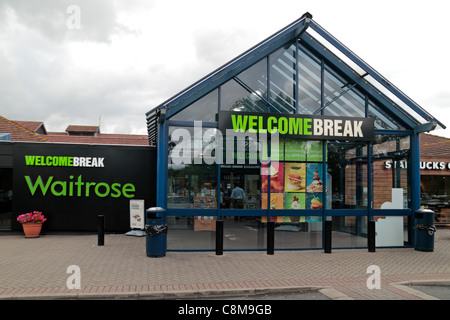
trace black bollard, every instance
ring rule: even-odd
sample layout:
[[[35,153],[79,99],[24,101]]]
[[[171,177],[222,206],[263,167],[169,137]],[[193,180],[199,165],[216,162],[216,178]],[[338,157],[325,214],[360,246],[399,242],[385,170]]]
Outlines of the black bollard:
[[[216,220],[216,255],[223,255],[223,220]]]
[[[372,220],[368,222],[368,251],[371,252],[375,252],[375,234],[376,236],[375,229],[375,221]]]
[[[275,223],[270,221],[267,224],[267,254],[269,255],[273,255],[274,253],[274,241]]]
[[[103,246],[104,244],[104,235],[105,223],[105,219],[103,215],[98,215],[98,246]]]
[[[325,221],[325,231],[324,248],[324,252],[327,253],[331,253],[332,249],[332,221]]]

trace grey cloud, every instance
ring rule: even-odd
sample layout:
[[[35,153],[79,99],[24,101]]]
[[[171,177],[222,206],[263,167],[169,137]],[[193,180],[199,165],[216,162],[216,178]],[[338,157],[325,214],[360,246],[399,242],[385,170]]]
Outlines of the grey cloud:
[[[245,44],[242,43],[247,39],[251,37],[241,30],[237,31],[224,30],[219,28],[211,28],[207,30],[201,29],[194,33],[194,43],[197,57],[204,63],[211,67],[217,68],[219,66],[224,64],[238,55],[245,49]],[[238,48],[244,48],[240,51]]]
[[[40,1],[18,0],[4,0],[0,5],[0,15],[3,19],[3,24],[8,24],[8,19],[16,19],[17,22],[28,28],[35,30],[54,41],[72,40],[77,41],[91,41],[109,43],[114,34],[131,34],[137,32],[117,21],[117,16],[116,9],[113,1],[105,0],[98,0],[94,1],[86,0],[46,0]],[[79,28],[72,28],[75,17],[79,22]],[[80,10],[74,11],[69,9],[71,5]]]

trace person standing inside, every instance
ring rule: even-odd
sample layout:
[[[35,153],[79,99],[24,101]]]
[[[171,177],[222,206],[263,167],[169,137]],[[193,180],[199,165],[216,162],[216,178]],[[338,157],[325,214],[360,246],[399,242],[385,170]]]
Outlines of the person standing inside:
[[[234,189],[232,190],[231,197],[233,205],[233,208],[237,209],[241,209],[244,207],[244,203],[246,196],[245,191],[237,185],[236,185]]]

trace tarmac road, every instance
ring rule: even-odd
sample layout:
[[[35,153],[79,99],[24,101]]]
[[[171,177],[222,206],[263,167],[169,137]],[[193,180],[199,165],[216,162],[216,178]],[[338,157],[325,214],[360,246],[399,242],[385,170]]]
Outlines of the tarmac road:
[[[436,298],[442,300],[450,300],[450,286],[432,285],[421,286],[413,285],[411,288],[419,291]]]

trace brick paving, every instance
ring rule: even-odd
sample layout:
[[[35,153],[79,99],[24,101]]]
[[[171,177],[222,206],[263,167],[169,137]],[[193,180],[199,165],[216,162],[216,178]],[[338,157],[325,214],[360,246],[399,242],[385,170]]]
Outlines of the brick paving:
[[[0,299],[184,299],[192,299],[209,296],[253,294],[263,292],[289,292],[297,290],[319,290],[333,299],[376,300],[419,300],[433,298],[422,294],[407,285],[416,282],[450,285],[450,229],[437,229],[434,252],[423,252],[408,248],[378,248],[373,254],[366,249],[348,249],[334,250],[329,255],[320,250],[276,251],[274,255],[267,255],[265,251],[225,251],[223,256],[216,256],[214,252],[168,252],[164,258],[150,258],[146,256],[145,237],[136,237],[121,235],[105,235],[105,246],[97,246],[97,235],[45,235],[35,239],[27,239],[20,235],[0,235]],[[381,289],[368,289],[366,284],[370,275],[366,269],[372,265],[379,266],[381,274]],[[68,289],[66,283],[71,274],[66,271],[71,264],[80,267],[81,289]]]

